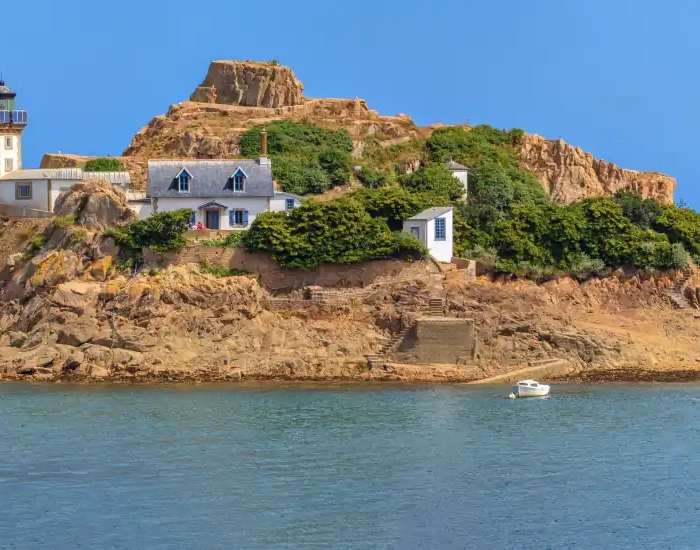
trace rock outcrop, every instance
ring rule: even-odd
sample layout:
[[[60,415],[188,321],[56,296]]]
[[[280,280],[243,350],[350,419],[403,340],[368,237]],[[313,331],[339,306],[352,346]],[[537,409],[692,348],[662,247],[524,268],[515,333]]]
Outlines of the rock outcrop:
[[[210,66],[206,77],[189,99],[194,102],[255,107],[274,108],[298,105],[303,103],[303,86],[290,68],[272,64],[247,61],[213,61]]]
[[[88,181],[73,185],[70,190],[60,195],[54,204],[54,213],[58,216],[71,216],[76,224],[89,229],[102,231],[108,227],[120,226],[136,219],[136,214],[128,208],[125,193],[119,188],[112,185],[107,181]]]
[[[620,188],[628,188],[640,194],[645,198],[652,198],[662,203],[672,204],[676,182],[674,178],[654,172],[639,172],[620,168],[613,164],[600,159],[596,159],[590,154],[561,140],[549,140],[537,135],[524,135],[521,155],[524,167],[533,172],[541,182],[554,201],[567,204],[588,197],[613,195]]]

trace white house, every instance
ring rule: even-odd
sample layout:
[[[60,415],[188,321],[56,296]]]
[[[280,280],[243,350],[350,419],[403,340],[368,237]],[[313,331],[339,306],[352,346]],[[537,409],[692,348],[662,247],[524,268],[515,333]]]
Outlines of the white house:
[[[202,224],[209,230],[243,230],[248,228],[259,214],[270,211],[289,211],[301,204],[302,198],[296,195],[275,191],[270,160],[265,156],[267,147],[265,131],[261,135],[261,156],[255,159],[221,160],[217,159],[201,160],[149,160],[148,165],[148,195],[151,199],[153,214],[187,208],[195,211],[193,222]]]
[[[0,204],[5,204],[45,211],[53,212],[55,202],[61,192],[69,190],[74,184],[88,180],[105,180],[122,187],[128,188],[130,181],[130,172],[85,172],[79,168],[62,168],[60,169],[37,169],[15,170],[0,177]]]
[[[446,166],[450,171],[454,177],[458,179],[463,184],[464,188],[464,192],[463,199],[466,200],[468,196],[468,168],[465,166],[454,161],[455,160],[450,159],[446,164]]]
[[[453,207],[434,207],[423,211],[404,221],[402,230],[413,235],[426,246],[431,256],[441,263],[451,263],[453,255]]]

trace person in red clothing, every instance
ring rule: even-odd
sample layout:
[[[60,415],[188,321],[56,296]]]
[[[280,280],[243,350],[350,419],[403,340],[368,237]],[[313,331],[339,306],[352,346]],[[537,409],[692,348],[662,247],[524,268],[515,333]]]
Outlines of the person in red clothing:
[[[197,230],[206,230],[206,227],[202,224],[201,220],[197,225]]]

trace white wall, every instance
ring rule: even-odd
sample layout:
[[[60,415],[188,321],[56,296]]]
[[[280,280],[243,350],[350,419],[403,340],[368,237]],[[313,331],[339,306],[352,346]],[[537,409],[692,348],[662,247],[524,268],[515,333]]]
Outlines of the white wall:
[[[186,197],[166,198],[153,198],[154,206],[153,211],[158,213],[186,208],[194,210],[196,214],[196,222],[206,223],[205,214],[204,210],[198,210],[199,207],[211,201],[224,205],[230,209],[242,209],[248,211],[248,227],[252,224],[256,216],[268,210],[268,197],[199,198]],[[240,230],[246,228],[237,226],[232,228],[229,224],[229,210],[227,210],[221,215],[220,222],[220,230]]]
[[[15,134],[3,134],[2,128],[0,131],[0,177],[8,173],[5,169],[5,163],[6,159],[12,159],[12,171],[20,169],[21,165],[19,156],[20,150],[20,141],[21,137]],[[6,149],[6,138],[11,137],[12,145],[11,149]]]
[[[468,194],[468,170],[456,170],[452,171],[452,175],[462,183],[464,187],[464,198],[467,198]]]
[[[301,202],[297,197],[280,195],[274,197],[270,199],[270,211],[275,212],[286,211],[286,199],[294,199],[294,208],[295,208],[301,205]]]
[[[28,200],[16,200],[15,181],[5,181],[0,182],[0,202],[2,203],[41,210],[50,211],[49,204],[48,180],[21,181],[22,184],[32,184],[32,198]]]
[[[153,208],[151,203],[139,202],[131,202],[131,201],[127,203],[129,208],[138,215],[138,220],[142,220],[148,218],[153,212]]]
[[[53,212],[56,200],[61,193],[69,190],[74,184],[79,183],[79,180],[52,180],[51,185],[51,195],[50,202],[48,210]]]
[[[405,220],[403,223],[403,231],[410,234],[412,233],[411,228],[418,228],[419,230],[418,240],[428,247],[428,228],[427,221],[423,220]]]
[[[451,211],[437,217],[446,219],[446,239],[443,241],[435,241],[435,219],[429,220],[427,224],[427,246],[430,253],[438,262],[450,263],[453,256],[453,212]]]

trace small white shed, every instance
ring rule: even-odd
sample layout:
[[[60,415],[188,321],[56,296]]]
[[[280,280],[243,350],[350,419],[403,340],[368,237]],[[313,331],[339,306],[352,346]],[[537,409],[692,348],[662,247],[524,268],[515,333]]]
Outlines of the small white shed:
[[[412,234],[426,246],[431,256],[440,262],[450,263],[453,256],[453,207],[432,207],[404,221],[403,226],[403,231]]]

